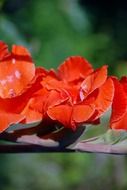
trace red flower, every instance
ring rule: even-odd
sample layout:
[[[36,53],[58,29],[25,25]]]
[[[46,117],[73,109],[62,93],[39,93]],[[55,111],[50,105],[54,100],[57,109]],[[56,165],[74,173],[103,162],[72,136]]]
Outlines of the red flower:
[[[116,77],[112,78],[114,83],[115,90],[113,102],[112,108],[112,112],[110,122],[110,127],[113,129],[120,129],[127,130],[127,77],[122,77],[120,81],[116,78],[114,78]]]
[[[38,90],[41,88],[40,81],[42,80],[42,76],[47,72],[43,69],[35,69],[35,67],[30,54],[27,49],[21,46],[14,45],[11,52],[8,51],[8,47],[4,42],[0,41],[0,132],[1,132],[7,128],[12,124],[15,123],[22,122],[26,122],[28,116],[24,114],[24,111],[25,107],[36,90]],[[42,118],[42,116],[35,114],[37,116],[30,119],[33,121],[34,120],[38,120]],[[36,111],[31,110],[34,112]]]
[[[65,128],[66,127],[74,129],[80,124],[85,123],[96,123],[101,115],[111,106],[112,101],[114,92],[114,88],[112,80],[109,78],[107,78],[107,66],[104,66],[94,71],[91,65],[83,58],[79,56],[69,58],[59,67],[57,71],[51,71],[47,76],[43,78],[42,83],[41,82],[43,88],[37,93],[36,98],[32,101],[31,107],[37,108],[39,112],[43,114],[43,118],[52,120],[62,124]]]
[[[60,65],[57,71],[52,70],[48,71],[42,68],[36,68],[33,62],[30,54],[27,49],[21,46],[14,45],[11,52],[8,51],[8,47],[4,42],[0,42],[0,122],[0,132],[4,131],[7,128],[12,124],[17,123],[29,123],[39,121],[48,121],[50,125],[56,123],[68,128],[75,129],[81,124],[92,123],[97,124],[99,121],[100,116],[111,106],[114,93],[114,85],[112,79],[107,77],[107,66],[104,66],[94,71],[90,63],[83,58],[79,56],[71,57],[67,59],[64,63]]]

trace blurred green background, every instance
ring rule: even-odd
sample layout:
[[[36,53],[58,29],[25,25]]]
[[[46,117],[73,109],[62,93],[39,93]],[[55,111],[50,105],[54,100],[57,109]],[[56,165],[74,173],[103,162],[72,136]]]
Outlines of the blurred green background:
[[[80,55],[85,57],[92,63],[95,68],[105,64],[109,64],[109,74],[120,76],[127,75],[127,6],[127,2],[125,1],[87,0],[11,0],[0,0],[0,39],[3,40],[11,46],[13,44],[20,44],[26,46],[31,52],[36,65],[40,65],[49,68],[56,68],[67,57],[73,55]],[[115,156],[99,154],[78,154],[49,154],[19,154],[15,155],[7,154],[0,155],[0,190],[55,190],[89,190],[93,189],[102,190],[127,190],[127,158],[123,156]],[[95,135],[103,129],[102,126],[93,126],[90,132],[86,132],[86,137]],[[105,116],[104,118],[103,125],[107,126],[107,121]]]

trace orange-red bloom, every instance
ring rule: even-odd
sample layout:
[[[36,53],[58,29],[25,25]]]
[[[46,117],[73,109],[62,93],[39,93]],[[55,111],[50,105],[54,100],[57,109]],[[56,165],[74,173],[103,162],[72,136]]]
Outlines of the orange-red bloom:
[[[100,116],[111,106],[114,93],[114,85],[112,79],[107,77],[107,66],[104,66],[96,70],[94,70],[90,63],[82,57],[78,56],[68,58],[64,63],[60,65],[56,71],[53,70],[47,71],[43,68],[36,68],[33,62],[30,54],[27,49],[21,46],[14,45],[11,52],[8,51],[8,46],[4,42],[0,42],[0,132],[4,131],[7,128],[12,124],[17,123],[29,123],[38,121],[42,121],[42,119],[48,123],[56,123],[68,128],[75,129],[81,124],[92,123],[96,124],[99,120]]]
[[[110,127],[113,129],[120,129],[127,130],[127,77],[122,77],[120,81],[116,78],[115,77],[113,78],[112,79],[114,83],[115,90],[113,102],[112,107],[112,112],[110,122]]]
[[[56,72],[51,70],[48,75],[44,77],[41,83],[43,88],[36,94],[38,94],[34,100],[33,104],[30,106],[38,107],[40,104],[39,110],[43,115],[43,119],[50,119],[56,121],[64,126],[69,128],[76,129],[79,124],[86,123],[96,123],[101,115],[111,106],[114,92],[114,88],[112,80],[109,78],[107,78],[107,66],[104,66],[94,71],[90,63],[83,58],[79,56],[74,56],[76,57],[71,57],[66,60],[62,65],[60,65]]]
[[[41,88],[40,81],[43,75],[47,72],[43,69],[36,69],[31,57],[31,56],[27,49],[21,46],[14,45],[11,52],[8,51],[8,47],[4,42],[0,41],[0,132],[1,132],[11,125],[11,124],[21,122],[26,122],[28,116],[24,112],[25,107],[35,91]],[[34,121],[41,119],[41,115],[36,115],[36,120]],[[34,119],[32,117],[32,121],[35,119],[35,116]]]

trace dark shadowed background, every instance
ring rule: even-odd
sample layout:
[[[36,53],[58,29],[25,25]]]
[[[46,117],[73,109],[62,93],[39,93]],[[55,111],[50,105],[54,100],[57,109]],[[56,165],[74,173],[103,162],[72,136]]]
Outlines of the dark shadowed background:
[[[55,68],[69,56],[76,55],[80,55],[86,57],[93,65],[95,69],[105,64],[109,65],[109,74],[120,76],[127,75],[127,1],[103,0],[36,0],[0,0],[0,39],[5,41],[11,47],[12,44],[18,44],[26,46],[31,52],[36,65],[40,65],[49,68]],[[127,158],[123,156],[115,156],[100,154],[87,154],[83,153],[71,154],[50,154],[13,154],[0,155],[0,190],[43,190],[60,190],[58,189],[65,190],[88,190],[92,189],[99,190],[127,190]],[[91,127],[84,137],[94,136],[103,131],[103,125]],[[104,128],[108,126],[106,115],[103,119]]]

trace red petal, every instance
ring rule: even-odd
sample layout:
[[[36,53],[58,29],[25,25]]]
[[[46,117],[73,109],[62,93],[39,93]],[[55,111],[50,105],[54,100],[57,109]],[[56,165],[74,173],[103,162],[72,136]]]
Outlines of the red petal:
[[[49,117],[53,120],[56,120],[63,124],[65,127],[73,128],[73,126],[71,124],[72,111],[72,107],[67,105],[60,105],[49,109],[47,113]]]
[[[79,91],[79,89],[78,85],[71,84],[63,82],[64,81],[59,81],[59,80],[50,76],[46,76],[48,77],[45,77],[41,83],[43,87],[47,89],[48,90],[50,90],[50,94],[52,90],[58,91],[64,94],[67,94],[65,95],[69,97],[67,98],[70,98],[73,102],[75,101],[76,103]]]
[[[6,44],[2,41],[0,41],[0,61],[1,61],[9,55],[8,48],[7,44]]]
[[[68,101],[68,96],[63,92],[61,92],[61,93],[54,90],[50,91],[48,98],[48,100],[44,102],[47,102],[47,107],[49,108],[60,104],[66,101],[67,99]]]
[[[41,121],[43,116],[42,113],[40,113],[37,109],[33,108],[31,108],[32,103],[33,99],[30,99],[30,100],[25,108],[21,113],[23,115],[25,115],[26,120],[25,118],[25,123],[30,123],[34,122]]]
[[[106,80],[107,76],[107,66],[105,66],[101,67],[100,69],[98,69],[87,77],[83,82],[81,85],[81,90],[84,94],[84,98],[85,97],[96,89],[100,87]],[[82,97],[81,98],[82,100]]]
[[[49,89],[47,90],[52,90],[56,89],[57,90],[64,89],[66,86],[63,81],[59,81],[59,80],[51,76],[46,76],[48,77],[45,77],[41,83],[43,87]]]
[[[127,76],[126,78],[125,76],[121,78],[120,82],[122,85],[127,95]]]
[[[127,130],[127,113],[125,113],[119,120],[115,122],[111,122],[110,127],[110,128],[114,129],[118,129]]]
[[[97,98],[94,103],[95,105],[95,107],[98,112],[98,116],[96,116],[96,119],[102,115],[103,113],[107,111],[112,104],[113,99],[114,95],[114,87],[112,79],[108,78],[106,82],[99,88],[99,92]]]
[[[35,71],[36,76],[41,76],[46,77],[48,73],[46,69],[42,67],[37,67]]]
[[[35,94],[35,98],[34,95],[31,101],[30,99],[29,105],[30,103],[29,107],[33,110],[35,110],[39,112],[43,115],[47,112],[48,109],[60,104],[64,102],[68,99],[67,95],[65,93],[61,93],[54,90],[50,91],[50,92],[45,89],[43,89],[41,90],[36,93]]]
[[[63,124],[65,128],[66,127],[74,129],[76,128],[76,123],[79,123],[84,122],[93,114],[94,110],[94,108],[88,105],[77,105],[73,107],[66,105],[61,105],[54,107],[48,110],[47,115],[48,113],[48,115],[51,119],[56,120]]]
[[[1,62],[0,67],[0,96],[3,98],[9,98],[14,97],[22,93],[22,92],[31,81],[35,75],[35,67],[33,63],[32,64],[30,54],[27,50],[21,46],[13,46],[12,52],[13,54],[5,60]]]
[[[75,105],[73,109],[73,113],[72,118],[75,122],[79,123],[87,121],[91,116],[94,112],[95,110],[94,106],[86,105]]]
[[[115,89],[115,92],[113,102],[112,108],[111,121],[110,119],[111,124],[121,119],[126,112],[127,108],[127,96],[124,90],[122,85],[117,79],[113,78],[114,85]]]
[[[31,54],[30,53],[25,47],[17,45],[13,45],[12,48],[12,55],[15,56],[16,56],[21,59],[21,58],[25,59],[25,58],[29,60],[31,63],[32,61]]]
[[[15,124],[21,122],[24,118],[24,116],[22,115],[17,114],[5,113],[0,113],[0,132],[2,132],[8,128],[10,126],[8,125]]]
[[[27,104],[29,100],[35,93],[36,92],[42,88],[41,84],[40,83],[42,79],[42,77],[41,76],[37,74],[35,77],[34,82],[29,86],[24,93],[18,96],[12,98],[8,98],[4,99],[0,98],[0,110],[5,112],[16,113],[21,113],[21,112]]]
[[[80,79],[81,78],[83,79],[84,78],[89,74],[94,71],[93,70],[93,69],[90,63],[88,63],[88,61],[82,57],[78,56],[74,56],[72,57],[68,57],[70,58],[66,59],[64,63],[60,65],[58,69],[58,73],[59,77],[63,80],[66,80],[70,82],[76,80]]]

